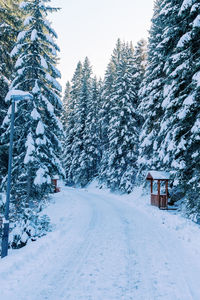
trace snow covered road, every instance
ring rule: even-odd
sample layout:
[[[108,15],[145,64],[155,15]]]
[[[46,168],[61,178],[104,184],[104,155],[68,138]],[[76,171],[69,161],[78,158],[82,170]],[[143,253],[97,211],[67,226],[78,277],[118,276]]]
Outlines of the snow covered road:
[[[187,239],[187,229],[191,231],[191,236],[196,242],[200,241],[196,238],[200,233],[199,227],[193,223],[187,225],[178,217],[149,206],[137,205],[137,201],[131,201],[131,196],[119,196],[103,191],[93,189],[85,190],[66,189],[55,196],[56,203],[51,205],[47,210],[55,226],[54,231],[35,243],[31,243],[21,250],[11,251],[10,256],[0,261],[0,300],[82,300],[158,300],[162,299],[169,300],[200,300],[200,250],[193,241]],[[173,222],[178,222],[174,226]]]

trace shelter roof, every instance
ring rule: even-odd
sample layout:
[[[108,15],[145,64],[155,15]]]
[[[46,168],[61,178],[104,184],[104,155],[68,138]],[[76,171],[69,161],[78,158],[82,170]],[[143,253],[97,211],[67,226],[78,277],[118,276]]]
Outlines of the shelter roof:
[[[161,180],[169,180],[170,178],[170,174],[169,172],[161,171],[159,171],[151,170],[147,172],[147,174],[146,179]]]

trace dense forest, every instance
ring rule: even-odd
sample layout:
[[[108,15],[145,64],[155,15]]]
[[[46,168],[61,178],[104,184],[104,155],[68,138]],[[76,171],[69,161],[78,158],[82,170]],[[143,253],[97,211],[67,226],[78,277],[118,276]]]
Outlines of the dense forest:
[[[187,212],[197,218],[200,212],[200,47],[200,5],[198,1],[190,0],[181,1],[157,0],[155,5],[147,48],[144,40],[139,41],[134,48],[131,43],[126,43],[118,40],[114,49],[103,80],[98,81],[92,74],[91,67],[87,57],[83,64],[79,62],[75,71],[72,81],[67,83],[64,100],[65,114],[64,166],[66,174],[67,184],[83,187],[97,177],[99,182],[114,191],[131,192],[136,184],[144,182],[146,172],[151,169],[169,171],[171,175],[171,185],[170,189],[171,203],[178,200],[183,199]]]
[[[6,190],[11,107],[11,101],[6,96],[9,90],[19,90],[31,92],[34,101],[21,101],[16,104],[11,206],[11,217],[13,226],[11,243],[13,248],[23,246],[30,238],[35,239],[49,229],[49,220],[40,214],[52,190],[51,180],[55,175],[64,179],[67,186],[84,187],[94,180],[98,180],[100,186],[105,186],[115,192],[130,193],[136,185],[143,184],[148,169],[169,171],[171,175],[170,197],[172,203],[181,199],[188,214],[197,222],[200,218],[200,37],[200,0],[156,0],[148,42],[142,39],[135,45],[130,42],[117,40],[103,79],[98,79],[93,73],[91,64],[88,58],[77,64],[72,80],[66,83],[64,98],[61,103],[61,88],[57,80],[62,76],[57,68],[59,48],[56,43],[57,35],[48,20],[48,14],[59,9],[48,6],[49,0],[29,0],[25,1],[13,0],[6,1],[0,0],[0,183],[2,192]],[[1,214],[4,209],[4,201],[0,200]]]
[[[1,162],[0,177],[1,189],[6,190],[9,139],[11,112],[11,100],[6,95],[9,90],[20,90],[29,92],[34,96],[32,101],[21,100],[15,103],[15,115],[13,160],[12,173],[11,200],[10,212],[12,233],[11,242],[12,247],[19,247],[24,245],[29,238],[33,239],[42,235],[48,226],[49,220],[39,214],[52,188],[51,178],[55,175],[64,177],[64,172],[60,158],[62,152],[61,141],[63,133],[63,127],[61,122],[62,104],[60,97],[61,87],[57,80],[61,75],[57,68],[57,53],[60,49],[55,42],[57,35],[46,18],[49,12],[58,11],[46,4],[51,1],[33,0],[35,1],[0,1],[1,27],[0,38],[0,85],[1,135],[0,158]],[[1,212],[5,203],[1,202]]]

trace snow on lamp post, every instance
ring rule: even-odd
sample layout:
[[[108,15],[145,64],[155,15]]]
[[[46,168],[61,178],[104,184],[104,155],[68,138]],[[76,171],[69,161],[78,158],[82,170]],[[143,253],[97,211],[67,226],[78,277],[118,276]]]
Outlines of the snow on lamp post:
[[[12,105],[11,110],[11,119],[10,138],[9,151],[8,172],[7,186],[6,197],[5,212],[3,222],[3,230],[2,243],[2,247],[1,258],[7,256],[8,252],[9,229],[9,210],[10,200],[11,182],[12,164],[13,144],[14,129],[15,109],[15,102],[18,101],[25,100],[29,100],[33,99],[33,97],[30,93],[19,90],[11,90],[6,97],[6,101],[11,100]]]

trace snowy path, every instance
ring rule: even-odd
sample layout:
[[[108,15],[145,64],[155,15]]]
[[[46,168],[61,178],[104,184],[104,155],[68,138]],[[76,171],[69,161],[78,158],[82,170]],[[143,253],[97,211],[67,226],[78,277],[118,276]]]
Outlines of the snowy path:
[[[0,262],[0,300],[81,300],[154,300],[158,299],[175,300],[200,300],[200,252],[194,250],[186,240],[178,238],[178,232],[163,225],[168,217],[166,212],[161,212],[162,217],[158,217],[158,211],[154,215],[155,208],[140,209],[135,202],[130,204],[119,196],[93,190],[86,191],[82,190],[64,189],[66,190],[56,195],[56,204],[49,207],[48,212],[56,226],[55,230],[46,237],[18,251],[13,251],[10,256]],[[175,221],[176,216],[171,216]]]

